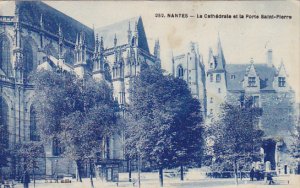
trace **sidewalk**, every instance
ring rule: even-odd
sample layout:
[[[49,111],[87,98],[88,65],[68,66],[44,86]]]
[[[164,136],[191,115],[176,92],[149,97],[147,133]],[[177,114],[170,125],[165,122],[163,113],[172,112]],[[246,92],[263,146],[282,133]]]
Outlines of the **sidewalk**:
[[[228,188],[234,188],[238,187],[245,188],[269,188],[273,186],[268,184],[264,181],[249,181],[249,179],[239,180],[239,184],[237,187],[235,184],[235,180],[231,178],[229,179],[208,179],[208,178],[196,180],[195,179],[191,180],[180,181],[179,178],[164,178],[164,187],[169,188],[219,188],[223,187]],[[86,178],[82,183],[74,181],[71,183],[46,183],[42,180],[36,182],[36,188],[90,188],[90,180]],[[275,177],[274,180],[277,184],[274,184],[275,188],[295,188],[299,187],[300,183],[300,175],[292,175],[290,176],[285,176]],[[154,173],[142,173],[141,178],[141,188],[159,188],[158,174]],[[99,180],[94,179],[94,188],[117,188],[117,184],[114,182],[103,182]],[[126,182],[127,180],[128,174],[121,174],[120,179],[123,183],[119,183],[119,187],[133,187],[132,183]],[[14,187],[17,188],[22,188],[23,184],[19,184]],[[136,174],[132,174],[132,178],[136,179]],[[28,188],[33,188],[33,184],[32,182]],[[134,187],[138,187],[137,182]]]

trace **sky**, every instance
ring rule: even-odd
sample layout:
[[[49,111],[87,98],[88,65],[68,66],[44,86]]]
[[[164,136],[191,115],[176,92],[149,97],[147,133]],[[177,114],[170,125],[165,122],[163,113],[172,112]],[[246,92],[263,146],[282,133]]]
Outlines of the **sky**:
[[[205,65],[207,62],[209,47],[216,48],[218,35],[219,34],[221,40],[225,58],[227,63],[249,63],[252,57],[255,63],[266,63],[266,52],[269,48],[273,50],[273,63],[277,68],[282,60],[289,75],[288,81],[296,93],[296,99],[300,103],[300,35],[300,5],[299,1],[256,1],[252,2],[248,1],[222,1],[161,1],[157,2],[151,1],[73,1],[66,2],[62,1],[46,1],[46,3],[92,28],[96,28],[104,26],[126,19],[134,17],[141,16],[142,18],[150,49],[153,52],[154,43],[156,39],[160,39],[162,65],[165,70],[170,71],[171,63],[171,53],[178,55],[184,53],[187,49],[190,41],[197,42],[199,46],[200,53],[203,57]],[[259,18],[230,19],[196,18],[197,14],[200,15],[210,14],[249,15],[258,15]],[[156,14],[164,14],[166,17],[168,13],[181,13],[196,17],[182,18],[163,18],[155,17]],[[275,15],[292,16],[292,19],[261,19],[260,15]]]

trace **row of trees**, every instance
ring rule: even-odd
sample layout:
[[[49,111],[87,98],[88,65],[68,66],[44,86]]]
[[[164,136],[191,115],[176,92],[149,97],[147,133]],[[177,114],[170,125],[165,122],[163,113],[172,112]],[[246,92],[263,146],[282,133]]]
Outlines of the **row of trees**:
[[[79,79],[74,75],[66,73],[47,71],[39,71],[33,78],[33,82],[35,86],[35,106],[37,113],[39,127],[41,136],[43,143],[50,143],[54,140],[59,146],[61,151],[63,151],[61,155],[75,162],[77,166],[78,181],[82,181],[82,165],[88,163],[90,167],[91,181],[91,185],[93,188],[93,166],[104,149],[101,142],[119,130],[118,123],[118,106],[113,99],[111,88],[105,81],[98,83],[91,78]]]
[[[180,167],[181,171],[181,178],[183,181],[183,166],[198,166],[200,165],[203,142],[202,135],[203,131],[202,118],[199,101],[193,98],[185,81],[169,75],[165,76],[159,67],[153,67],[144,70],[142,74],[136,77],[131,84],[132,86],[129,91],[129,104],[126,113],[126,128],[125,134],[127,139],[125,144],[127,156],[131,159],[143,160],[150,163],[152,167],[159,170],[160,185],[163,186],[163,168],[169,168]]]
[[[262,112],[261,108],[253,107],[251,103],[251,99],[247,99],[245,105],[233,105],[226,103],[221,106],[221,110],[220,117],[212,121],[211,125],[206,128],[206,136],[210,141],[210,147],[206,147],[206,151],[211,158],[210,162],[214,162],[210,165],[213,171],[234,171],[236,183],[238,185],[238,171],[246,171],[252,169],[252,163],[261,159],[260,153],[260,149],[262,145],[264,133],[258,126],[259,118]]]
[[[238,106],[226,104],[222,107],[222,112],[219,118],[208,129],[204,129],[202,114],[199,101],[192,96],[187,84],[184,80],[166,74],[157,66],[145,68],[142,73],[131,80],[129,92],[129,101],[125,109],[125,118],[121,117],[117,102],[113,100],[113,93],[110,85],[104,81],[97,82],[90,78],[80,79],[69,73],[42,71],[36,72],[32,78],[35,88],[35,99],[34,104],[36,111],[39,130],[42,145],[48,144],[54,140],[60,145],[63,151],[62,155],[76,162],[78,173],[78,180],[81,181],[81,171],[83,163],[89,163],[91,173],[91,184],[93,188],[92,170],[103,149],[102,142],[115,133],[124,130],[126,158],[130,160],[145,161],[154,169],[159,171],[160,186],[163,186],[163,169],[181,167],[181,177],[183,181],[183,166],[200,166],[203,158],[203,151],[211,148],[211,155],[214,159],[215,164],[224,169],[237,171],[241,165],[249,164],[256,159],[261,142],[263,132],[257,129],[257,120],[260,115],[260,109],[250,107],[252,105]],[[35,142],[20,149],[23,161],[34,165],[30,158],[36,158],[38,153],[44,153],[39,144]],[[210,147],[205,148],[208,138],[213,141]],[[29,169],[30,166],[24,163],[24,168]],[[30,152],[23,149],[32,148]],[[34,153],[34,157],[29,153]]]

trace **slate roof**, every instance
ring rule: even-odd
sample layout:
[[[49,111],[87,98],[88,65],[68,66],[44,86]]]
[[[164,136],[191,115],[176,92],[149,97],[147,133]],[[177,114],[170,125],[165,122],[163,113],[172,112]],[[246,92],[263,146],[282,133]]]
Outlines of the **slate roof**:
[[[244,90],[243,85],[243,83],[244,77],[248,67],[251,65],[249,64],[227,64],[226,67],[226,72],[227,90],[232,91],[237,91]],[[273,86],[274,76],[276,75],[277,69],[273,66],[271,67],[266,64],[254,64],[255,69],[260,79],[260,89],[263,90],[273,90]],[[231,79],[231,75],[235,75],[235,79]]]
[[[76,42],[77,33],[80,33],[82,30],[85,34],[86,42],[87,47],[91,50],[95,49],[94,48],[94,33],[92,29],[85,25],[70,17],[46,4],[42,2],[36,1],[22,1],[18,2],[19,7],[20,22],[26,22],[34,26],[40,26],[40,22],[41,14],[43,15],[43,19],[44,29],[56,35],[58,34],[59,23],[60,25],[65,39],[74,43]]]
[[[130,27],[133,37],[135,28],[135,24],[137,21],[138,35],[139,33],[138,40],[138,47],[146,51],[147,52],[149,52],[149,49],[145,31],[144,30],[143,22],[141,17],[136,17],[128,19],[106,26],[102,27],[101,27],[95,30],[96,33],[98,33],[99,37],[103,36],[104,48],[110,48],[114,47],[114,39],[116,34],[117,40],[117,46],[128,44],[128,32],[129,24],[130,22]]]

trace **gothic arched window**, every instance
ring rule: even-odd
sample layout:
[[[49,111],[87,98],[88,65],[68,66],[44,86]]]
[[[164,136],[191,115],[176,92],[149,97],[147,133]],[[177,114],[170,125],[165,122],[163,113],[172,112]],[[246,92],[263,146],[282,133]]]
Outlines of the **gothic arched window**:
[[[62,154],[63,152],[63,150],[59,140],[56,138],[54,138],[52,144],[52,152],[53,156],[58,156]]]
[[[112,80],[110,71],[110,67],[108,63],[105,63],[104,68],[104,74],[105,78],[107,81],[111,81]]]
[[[131,44],[131,46],[134,46],[135,44],[135,37],[132,37]]]
[[[33,58],[33,53],[32,46],[28,43],[30,42],[25,42],[23,49],[23,54],[24,70],[24,77],[26,78],[33,69],[33,63],[34,65]]]
[[[8,142],[9,138],[8,131],[8,118],[9,120],[8,113],[8,109],[9,109],[7,104],[5,100],[0,96],[0,145],[1,143],[4,147],[8,148]]]
[[[9,39],[7,38],[8,37],[4,35],[0,37],[0,68],[8,77],[12,76],[12,65],[10,59],[11,61],[11,56],[10,52],[11,48]]]
[[[184,71],[182,66],[180,64],[177,68],[177,77],[182,78],[183,78]]]
[[[36,112],[33,106],[30,109],[30,140],[33,141],[39,141],[40,139],[37,128],[36,113]]]

